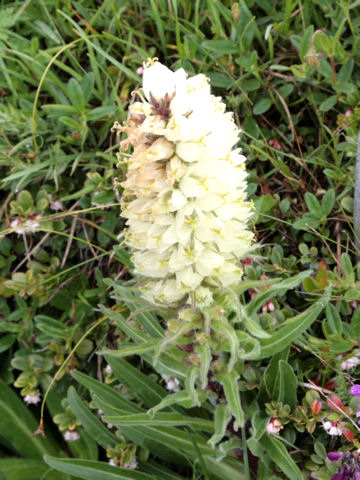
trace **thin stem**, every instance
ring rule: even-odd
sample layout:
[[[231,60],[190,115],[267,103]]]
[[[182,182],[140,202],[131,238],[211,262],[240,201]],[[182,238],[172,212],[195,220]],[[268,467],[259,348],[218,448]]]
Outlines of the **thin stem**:
[[[66,367],[79,346],[86,337],[95,329],[108,318],[106,315],[96,321],[94,325],[89,328],[79,340],[70,352],[67,357],[56,372],[51,381],[46,391],[42,402],[41,409],[40,424],[38,428],[34,433],[33,436],[40,434],[44,437],[44,421],[43,423],[45,405],[48,395],[54,384],[63,372]]]
[[[245,427],[242,427],[241,430],[242,437],[243,451],[243,460],[244,466],[245,480],[251,480],[250,468],[249,467],[248,455],[246,439],[246,432]]]
[[[360,251],[360,131],[359,134],[357,148],[355,170],[355,178],[354,201],[354,215],[353,219],[354,223],[355,239],[355,243],[358,251],[357,253],[359,257]]]

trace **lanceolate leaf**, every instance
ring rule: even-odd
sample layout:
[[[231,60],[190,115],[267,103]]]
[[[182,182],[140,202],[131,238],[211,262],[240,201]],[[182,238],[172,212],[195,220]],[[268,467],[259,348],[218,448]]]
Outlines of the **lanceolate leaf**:
[[[141,472],[123,468],[111,466],[105,463],[88,460],[70,459],[62,459],[45,456],[44,461],[49,465],[57,470],[77,477],[86,480],[157,480],[157,478]]]
[[[134,393],[138,397],[142,400],[147,407],[152,407],[158,404],[163,398],[167,396],[167,391],[160,385],[127,362],[123,359],[119,358],[115,358],[106,355],[105,358],[111,367],[116,377]]]
[[[155,478],[159,478],[159,480],[185,480],[185,478],[171,471],[163,466],[156,463],[154,462],[148,461],[143,464],[140,464],[140,469],[146,473],[147,473],[154,476]]]
[[[290,480],[303,480],[304,478],[302,473],[293,460],[289,454],[286,448],[282,442],[269,434],[265,434],[260,441],[262,445],[266,450],[274,462],[283,472]]]
[[[147,413],[152,414],[167,407],[175,405],[180,405],[186,408],[190,408],[196,406],[196,405],[186,390],[183,390],[178,392],[167,395],[159,404],[149,410]],[[207,391],[199,391],[199,399],[201,403],[206,399],[207,395]]]
[[[227,401],[232,414],[235,418],[234,426],[235,430],[244,425],[244,412],[241,405],[240,399],[240,395],[238,386],[237,382],[239,375],[233,370],[231,371],[226,371],[216,376],[217,380],[220,382],[223,387],[225,395]]]
[[[84,428],[103,448],[107,448],[109,446],[115,446],[117,442],[117,439],[113,433],[93,414],[90,411],[81,400],[74,387],[70,387],[68,393],[67,397],[72,410]]]
[[[139,414],[129,415],[125,414],[121,415],[104,417],[104,420],[109,423],[120,426],[189,426],[196,430],[203,431],[213,432],[214,428],[214,425],[212,421],[200,418],[181,415],[177,413],[166,413],[160,412],[153,415],[146,414]]]
[[[0,443],[2,435],[6,440],[6,442],[12,445],[15,451],[28,458],[41,459],[44,454],[58,454],[59,450],[51,439],[50,432],[47,438],[43,438],[40,436],[32,437],[32,435],[38,427],[38,422],[33,416],[28,409],[14,392],[0,378]]]
[[[199,376],[200,370],[199,372],[199,368],[193,365],[193,366],[189,367],[188,373],[186,378],[185,381],[185,387],[187,391],[189,394],[189,396],[194,403],[195,405],[199,406],[201,405],[199,401],[197,389],[196,391],[196,381]]]
[[[104,349],[99,353],[104,354],[108,354],[109,356],[120,357],[124,357],[134,355],[140,355],[148,351],[154,350],[159,344],[159,340],[149,340],[138,345],[134,344],[122,344],[120,348],[116,350],[111,350],[107,348]]]
[[[246,309],[246,315],[250,317],[254,313],[266,303],[270,299],[275,295],[297,287],[305,278],[311,275],[312,271],[313,270],[309,270],[302,272],[291,278],[285,280],[276,284],[271,285],[268,290],[255,296],[255,298],[247,305]]]
[[[100,398],[104,398],[110,404],[130,413],[142,412],[142,409],[137,405],[132,403],[124,398],[120,395],[112,388],[108,385],[102,383],[78,371],[74,370],[72,373],[72,377],[76,379],[79,383],[83,385],[87,388],[92,392],[96,393]]]
[[[61,480],[65,480],[64,474],[57,472],[40,460],[29,460],[13,458],[9,459],[0,459],[0,471],[6,480],[27,480],[42,479]]]
[[[208,442],[213,448],[218,442],[223,438],[226,433],[226,429],[228,424],[231,419],[231,416],[229,408],[227,404],[220,404],[216,406],[215,415],[215,432]]]
[[[282,324],[278,331],[269,338],[260,340],[261,348],[261,352],[257,359],[260,359],[270,357],[276,353],[284,349],[300,336],[303,332],[304,333],[317,318],[321,312],[325,307],[329,300],[329,291],[325,295],[303,312],[288,320]]]
[[[163,352],[157,361],[155,370],[162,374],[166,374],[171,376],[175,376],[179,378],[186,378],[186,367],[184,362],[186,357],[185,353],[181,353],[178,349],[175,350],[168,347],[165,353]],[[124,332],[137,344],[145,343],[153,339],[149,336],[131,327],[131,326],[119,312],[115,312],[108,310],[104,307],[100,306],[103,313],[108,316],[110,320],[115,321]],[[153,351],[141,353],[142,358],[152,365],[154,365],[153,356],[154,358]]]

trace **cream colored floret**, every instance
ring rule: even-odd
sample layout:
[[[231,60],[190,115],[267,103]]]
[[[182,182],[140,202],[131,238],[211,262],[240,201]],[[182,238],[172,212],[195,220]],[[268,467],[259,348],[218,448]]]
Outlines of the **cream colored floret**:
[[[145,98],[142,102],[135,102],[130,108],[129,120],[125,126],[114,126],[128,134],[128,139],[123,142],[123,147],[133,146],[132,155],[127,159],[128,169],[127,177],[123,184],[122,214],[127,220],[126,242],[131,248],[135,272],[143,278],[142,295],[149,301],[156,304],[195,304],[200,307],[210,305],[222,287],[230,288],[240,281],[242,270],[239,260],[247,254],[253,241],[253,235],[248,225],[253,213],[253,206],[246,198],[247,176],[244,157],[236,146],[240,134],[231,113],[225,113],[225,106],[219,97],[211,95],[208,79],[202,74],[188,79],[183,69],[173,72],[155,60],[144,67],[143,90]]]

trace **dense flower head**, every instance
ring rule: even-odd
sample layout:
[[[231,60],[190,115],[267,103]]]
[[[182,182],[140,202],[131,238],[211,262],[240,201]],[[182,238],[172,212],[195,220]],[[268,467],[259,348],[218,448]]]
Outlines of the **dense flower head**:
[[[329,452],[327,455],[330,461],[335,462],[341,461],[340,467],[337,473],[330,480],[360,480],[360,475],[359,450],[352,452]]]
[[[125,149],[132,145],[134,151],[128,161],[128,171],[122,202],[123,216],[127,218],[128,227],[126,241],[132,249],[132,259],[137,273],[147,279],[143,292],[144,296],[153,303],[162,304],[186,303],[200,306],[211,305],[216,288],[231,287],[238,283],[242,272],[240,260],[249,250],[254,236],[247,226],[253,212],[252,203],[246,200],[246,181],[245,158],[235,146],[238,141],[239,129],[234,122],[232,113],[225,113],[225,105],[220,98],[211,95],[208,78],[201,74],[189,78],[183,69],[173,72],[155,60],[150,62],[144,67],[143,80],[143,90],[145,97],[131,105],[128,122],[125,126],[115,125],[119,130],[127,132],[128,138],[121,145]]]

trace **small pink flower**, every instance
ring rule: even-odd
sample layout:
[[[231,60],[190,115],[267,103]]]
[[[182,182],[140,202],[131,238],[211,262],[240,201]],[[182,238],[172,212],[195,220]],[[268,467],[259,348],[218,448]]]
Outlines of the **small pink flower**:
[[[270,300],[265,303],[265,304],[262,308],[262,310],[264,313],[268,311],[273,312],[275,309],[275,307],[272,301]]]
[[[326,420],[328,421],[323,421],[323,427],[328,434],[332,436],[341,436],[343,432],[342,433],[341,425],[339,421],[332,421]]]
[[[281,150],[281,144],[277,138],[274,138],[268,141],[269,145],[275,149]]]
[[[144,70],[143,66],[139,66],[136,70],[136,73],[140,76],[142,76],[144,71]]]
[[[80,439],[80,435],[75,430],[71,430],[69,429],[65,432],[64,436],[64,440],[67,441],[76,441]]]
[[[36,391],[34,395],[29,394],[25,395],[24,399],[23,399],[24,401],[27,405],[32,404],[36,405],[36,404],[40,402],[41,398],[39,390],[36,390]]]
[[[357,366],[360,362],[360,358],[356,355],[346,359],[340,364],[341,368],[343,371],[351,369]]]
[[[179,392],[181,388],[180,389],[180,384],[179,380],[175,377],[173,377],[166,375],[162,375],[162,378],[165,380],[166,384],[166,388],[171,392]]]
[[[138,465],[137,466],[137,461],[135,456],[134,455],[129,463],[125,463],[123,464],[123,468],[126,468],[134,470],[136,469]]]
[[[353,110],[352,109],[348,109],[345,113],[345,117],[348,118],[353,112]]]
[[[243,259],[242,262],[242,263],[244,267],[248,265],[250,265],[254,262],[253,261],[251,258],[247,257]]]
[[[280,430],[284,428],[281,423],[277,418],[271,418],[266,428],[266,431],[270,434],[276,434],[280,432]]]

